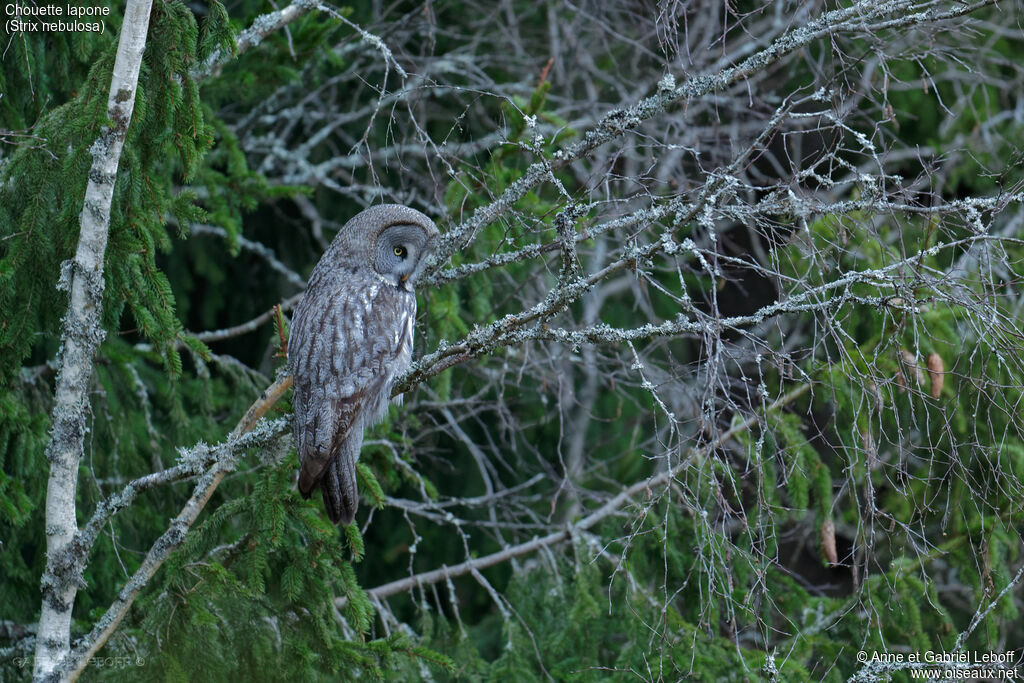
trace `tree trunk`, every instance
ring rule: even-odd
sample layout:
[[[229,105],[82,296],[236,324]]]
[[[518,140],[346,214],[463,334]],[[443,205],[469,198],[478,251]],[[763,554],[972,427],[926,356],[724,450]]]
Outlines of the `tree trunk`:
[[[52,422],[51,438],[47,451],[50,467],[46,504],[47,563],[41,582],[43,599],[37,637],[34,677],[66,679],[69,675],[56,669],[69,652],[72,610],[85,559],[75,553],[72,543],[77,530],[76,507],[77,476],[86,431],[87,391],[93,375],[94,355],[104,336],[101,321],[104,280],[104,256],[107,243],[114,186],[126,132],[132,116],[139,73],[147,36],[152,0],[129,0],[125,12],[109,92],[107,114],[116,126],[104,128],[92,148],[93,159],[80,222],[80,236],[74,260],[63,264],[59,286],[70,291],[68,310],[63,320],[62,343]]]

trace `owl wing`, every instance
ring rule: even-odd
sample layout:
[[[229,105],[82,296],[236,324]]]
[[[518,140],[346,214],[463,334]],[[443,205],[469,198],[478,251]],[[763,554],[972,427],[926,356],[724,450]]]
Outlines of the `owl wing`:
[[[355,445],[355,456],[358,457],[358,450],[362,440],[362,429],[360,417],[363,405],[363,391],[348,396],[324,402],[314,408],[314,412],[306,422],[304,434],[300,435],[298,451],[301,466],[298,484],[299,491],[306,498],[310,497],[327,472],[331,462],[347,452],[351,455],[351,446]]]
[[[355,269],[344,273],[345,277],[330,280],[314,277],[294,316],[289,353],[295,380],[295,423],[296,442],[301,465],[298,490],[308,498],[319,483],[322,487],[326,506],[333,521],[351,522],[356,507],[355,464],[361,447],[363,428],[378,419],[385,411],[392,381],[411,355],[412,323],[415,316],[415,298],[412,294],[360,276]]]

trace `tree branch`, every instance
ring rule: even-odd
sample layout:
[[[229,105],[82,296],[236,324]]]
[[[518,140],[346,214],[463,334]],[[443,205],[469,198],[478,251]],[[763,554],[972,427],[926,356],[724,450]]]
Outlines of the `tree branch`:
[[[191,497],[163,535],[153,544],[140,567],[121,590],[116,599],[92,630],[60,664],[57,670],[73,681],[77,679],[94,655],[101,649],[123,620],[137,596],[174,550],[180,546],[189,530],[226,474],[235,468],[238,450],[276,437],[287,430],[288,420],[282,419],[263,425],[246,439],[241,436],[252,430],[263,416],[292,385],[291,376],[282,374],[247,411],[220,448],[210,449],[201,443],[193,450],[191,458],[198,461],[184,464],[195,469],[209,461],[214,461],[198,480]],[[117,510],[109,508],[98,510],[94,520],[113,514]],[[103,525],[97,522],[96,530]]]
[[[690,77],[682,86],[674,87],[674,80],[662,82],[673,87],[659,87],[659,93],[642,99],[630,107],[609,112],[577,142],[554,153],[553,158],[535,162],[493,202],[475,211],[473,215],[456,228],[444,235],[432,257],[426,274],[431,274],[474,239],[479,230],[495,221],[531,190],[559,170],[589,155],[604,144],[637,128],[644,122],[664,112],[669,106],[681,101],[688,101],[731,86],[773,65],[786,56],[806,47],[819,38],[846,32],[871,32],[869,21],[894,14],[906,14],[899,19],[883,23],[886,28],[928,23],[961,16],[993,4],[996,0],[986,0],[961,6],[944,12],[924,11],[920,4],[904,0],[888,3],[879,3],[874,0],[862,0],[849,7],[828,12],[804,26],[792,29],[736,66],[724,69],[711,75],[703,74]]]
[[[193,70],[192,76],[198,80],[208,77],[219,75],[224,65],[234,57],[260,44],[265,37],[291,23],[319,5],[318,0],[296,0],[283,9],[268,13],[257,17],[248,28],[239,33],[236,39],[236,52],[232,53],[219,50],[214,51],[203,64]]]
[[[417,587],[437,583],[452,577],[474,572],[570,539],[576,532],[588,530],[618,510],[634,497],[655,487],[667,485],[687,467],[694,462],[706,457],[736,435],[755,425],[762,416],[755,414],[734,425],[706,445],[691,449],[689,456],[670,469],[649,478],[641,480],[624,489],[599,508],[574,524],[570,523],[560,530],[476,559],[471,559],[451,567],[444,567],[391,582],[368,590],[368,595],[373,599],[382,600],[388,597]],[[767,415],[789,404],[810,390],[811,384],[803,384],[777,399],[765,410]],[[339,607],[344,604],[346,598],[337,598]]]

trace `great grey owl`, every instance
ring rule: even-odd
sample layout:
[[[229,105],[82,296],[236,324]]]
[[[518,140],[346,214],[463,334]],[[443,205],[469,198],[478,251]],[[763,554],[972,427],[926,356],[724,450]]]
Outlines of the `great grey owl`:
[[[362,445],[364,429],[377,422],[385,414],[394,379],[411,364],[416,303],[413,285],[439,233],[433,222],[426,215],[405,206],[391,204],[371,207],[354,216],[341,229],[312,272],[306,291],[293,313],[288,357],[294,380],[294,434],[301,467],[298,483],[299,492],[308,499],[319,484],[329,517],[334,523],[351,524],[357,508],[356,462]]]

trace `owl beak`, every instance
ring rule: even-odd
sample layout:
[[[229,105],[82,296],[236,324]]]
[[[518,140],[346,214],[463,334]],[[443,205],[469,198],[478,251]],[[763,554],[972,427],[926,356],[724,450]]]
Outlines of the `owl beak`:
[[[403,283],[407,282],[410,276],[410,273],[407,273],[400,276],[401,283],[402,282]]]

